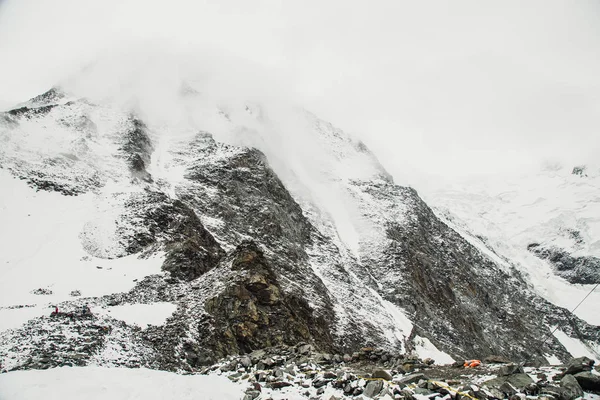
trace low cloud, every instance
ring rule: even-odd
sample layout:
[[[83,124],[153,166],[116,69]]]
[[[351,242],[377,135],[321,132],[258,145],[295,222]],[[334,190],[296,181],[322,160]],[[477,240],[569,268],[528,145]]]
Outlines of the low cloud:
[[[478,174],[495,174],[517,169],[537,168],[545,162],[570,164],[593,163],[600,149],[600,6],[594,2],[571,2],[554,0],[508,1],[492,4],[473,0],[412,2],[378,1],[285,2],[228,0],[218,2],[110,0],[104,2],[9,0],[0,3],[0,87],[2,91],[0,106],[6,107],[35,95],[57,83],[144,110],[151,116],[168,120],[185,118],[175,98],[184,80],[194,88],[232,99],[272,99],[302,106],[363,139],[401,183],[418,186]]]

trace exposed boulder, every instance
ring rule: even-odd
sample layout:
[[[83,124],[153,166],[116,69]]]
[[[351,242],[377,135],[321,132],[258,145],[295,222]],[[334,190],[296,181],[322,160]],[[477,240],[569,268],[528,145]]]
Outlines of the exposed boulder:
[[[584,372],[575,373],[574,377],[583,389],[600,393],[600,375],[598,375],[588,371]]]
[[[569,360],[565,366],[566,368],[564,375],[570,374],[573,375],[584,371],[588,371],[592,370],[594,364],[594,360],[584,356],[585,357],[580,357]]]
[[[487,381],[482,384],[488,387],[498,389],[508,394],[507,389],[511,387],[515,389],[508,390],[509,392],[514,390],[513,395],[518,390],[523,390],[530,384],[534,383],[532,379],[527,374],[523,373],[518,373],[506,376],[501,376]]]
[[[569,397],[569,400],[584,396],[582,388],[576,379],[571,375],[565,375],[560,382],[561,387],[566,390]]]
[[[484,363],[491,364],[495,364],[493,363],[500,364],[507,364],[511,362],[510,360],[505,357],[497,355],[491,355],[489,356],[488,356],[483,359]]]
[[[377,378],[382,379],[389,381],[392,379],[392,375],[387,371],[382,369],[377,369],[373,371],[372,376],[373,378]]]
[[[384,385],[383,381],[379,380],[375,380],[377,381],[369,381],[366,386],[363,393],[364,396],[370,398],[375,398],[383,389]]]
[[[520,373],[524,373],[523,367],[521,365],[515,364],[510,364],[499,367],[498,374],[502,376],[506,376],[515,374]]]

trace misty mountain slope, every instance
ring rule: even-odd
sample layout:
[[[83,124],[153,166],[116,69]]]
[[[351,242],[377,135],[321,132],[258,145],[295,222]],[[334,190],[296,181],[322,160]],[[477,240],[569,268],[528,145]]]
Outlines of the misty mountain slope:
[[[600,232],[600,176],[595,168],[563,168],[552,166],[535,173],[514,174],[485,182],[474,181],[457,184],[427,195],[428,199],[443,216],[458,229],[472,237],[472,242],[487,248],[507,265],[513,265],[526,275],[536,291],[551,302],[572,310],[600,279],[600,252],[598,239]],[[596,306],[600,300],[600,294],[596,290],[576,311],[577,315],[593,324],[600,324],[600,314]]]
[[[413,189],[397,186],[364,145],[305,111],[281,106],[216,100],[199,91],[183,90],[179,117],[168,121],[115,105],[99,105],[52,91],[28,102],[26,108],[2,114],[0,160],[2,184],[14,194],[2,199],[2,227],[2,239],[9,250],[1,255],[3,300],[0,315],[9,321],[0,335],[0,358],[5,369],[42,368],[58,365],[123,365],[175,370],[196,368],[224,356],[268,346],[309,342],[325,352],[349,352],[368,345],[402,352],[423,349],[421,337],[433,342],[427,352],[442,360],[500,354],[519,359],[544,356],[568,357],[567,349],[557,340],[540,343],[553,324],[568,325],[565,334],[597,344],[597,329],[537,296],[517,269],[509,268],[475,247],[438,218]],[[32,332],[52,332],[51,339],[27,341]],[[157,318],[147,323],[138,321],[135,308]],[[49,318],[49,305],[57,305],[64,313]],[[93,316],[81,311],[85,303],[91,306]]]

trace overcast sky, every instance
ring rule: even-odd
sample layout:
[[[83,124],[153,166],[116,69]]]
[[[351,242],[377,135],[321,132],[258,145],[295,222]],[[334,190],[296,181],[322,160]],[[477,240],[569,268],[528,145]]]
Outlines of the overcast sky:
[[[76,73],[109,49],[134,47],[140,44],[200,53],[208,48],[222,50],[253,65],[297,102],[340,127],[361,137],[400,181],[419,187],[419,180],[445,180],[478,172],[493,173],[539,165],[544,160],[559,160],[567,165],[597,161],[600,147],[600,1],[546,0],[359,1],[349,0],[258,1],[238,0],[193,1],[107,0],[97,1],[69,0],[0,0],[0,107],[4,108],[33,96]],[[239,69],[241,79],[253,80],[252,73]]]

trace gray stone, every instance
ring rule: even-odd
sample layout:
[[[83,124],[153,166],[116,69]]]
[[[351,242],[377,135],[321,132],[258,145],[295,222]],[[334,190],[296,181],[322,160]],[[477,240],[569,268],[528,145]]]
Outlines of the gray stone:
[[[538,398],[538,400],[556,400],[557,398],[550,394],[541,394]]]
[[[518,392],[516,388],[511,384],[507,381],[503,382],[498,389],[502,392],[509,396],[511,396],[517,393]]]
[[[234,382],[237,382],[241,376],[241,374],[239,373],[235,373],[230,375],[229,374],[228,379],[229,379]]]
[[[505,376],[511,375],[519,373],[524,373],[524,371],[521,365],[515,364],[509,364],[507,365],[503,365],[498,371],[498,375]]]
[[[312,384],[313,387],[318,388],[325,386],[331,381],[330,379],[318,378],[314,380]]]
[[[333,359],[332,355],[327,353],[322,353],[324,354],[320,354],[316,357],[316,361],[322,364],[331,364],[333,360]]]
[[[314,351],[314,347],[313,346],[309,344],[306,344],[299,347],[298,346],[297,352],[300,354],[308,355],[309,354],[313,351]]]
[[[415,371],[416,368],[414,363],[406,363],[406,362],[400,366],[400,369],[405,373],[409,374]]]
[[[392,375],[388,372],[385,370],[381,369],[377,369],[373,371],[372,376],[374,378],[378,378],[383,379],[388,381],[392,380]]]
[[[289,374],[289,375],[296,376],[296,373],[294,369],[294,365],[290,364],[285,367],[285,372]]]
[[[570,374],[573,375],[580,372],[586,371],[590,371],[593,367],[594,361],[587,357],[580,357],[569,360],[565,365],[566,369],[564,375]]]
[[[240,363],[246,368],[250,367],[252,364],[252,362],[250,358],[246,356],[245,356],[240,359]]]
[[[575,398],[583,396],[583,392],[582,388],[578,382],[576,378],[571,375],[565,375],[560,382],[561,387],[564,388],[569,396],[569,400],[575,399]]]
[[[434,392],[428,389],[424,388],[414,388],[413,390],[414,394],[422,395],[427,396],[433,394],[434,394]]]
[[[592,372],[587,371],[585,372],[581,372],[574,375],[574,377],[583,389],[598,392],[600,392],[600,376],[592,373]]]
[[[570,399],[570,397],[569,392],[565,389],[561,387],[551,386],[546,386],[541,389],[540,394],[540,398],[543,396],[550,396],[554,398],[555,399],[562,400],[566,400]]]
[[[491,363],[502,364],[507,364],[511,361],[504,357],[496,355],[492,355],[485,357],[483,360],[484,363],[493,364]]]
[[[327,371],[323,374],[323,378],[326,379],[335,379],[337,378],[337,374],[331,371]]]
[[[407,375],[394,382],[398,384],[399,385],[409,385],[409,384],[418,382],[423,379],[427,380],[426,379],[425,375],[421,373],[415,373],[417,374],[413,374]]]
[[[248,390],[245,395],[244,398],[244,400],[253,400],[257,398],[260,394],[262,392],[255,390]]]
[[[493,387],[488,387],[488,392],[490,393],[491,397],[498,399],[503,399],[505,394],[498,389]]]
[[[294,384],[289,382],[283,381],[276,381],[274,382],[268,383],[267,386],[273,389],[278,389],[286,387],[291,386]]]
[[[268,368],[272,367],[272,366],[276,365],[276,363],[271,357],[267,357],[269,358],[266,358],[261,361],[263,365],[264,365]]]
[[[522,373],[516,373],[518,374],[514,374],[507,377],[507,381],[517,388],[522,389],[535,382],[533,380],[529,375]]]
[[[519,373],[511,375],[498,377],[485,382],[482,384],[485,386],[502,390],[501,388],[504,383],[508,383],[513,386],[517,389],[523,389],[532,383],[534,383],[532,379],[526,374]]]
[[[258,380],[256,381],[262,382],[266,381],[267,375],[266,373],[262,372],[258,374],[256,378]]]
[[[363,395],[369,398],[373,398],[379,394],[383,388],[384,384],[382,380],[378,380],[374,381],[369,381],[366,386]]]
[[[266,351],[261,349],[260,350],[256,350],[251,353],[250,354],[251,359],[254,360],[254,364],[255,363],[259,360],[260,360],[266,356]]]

